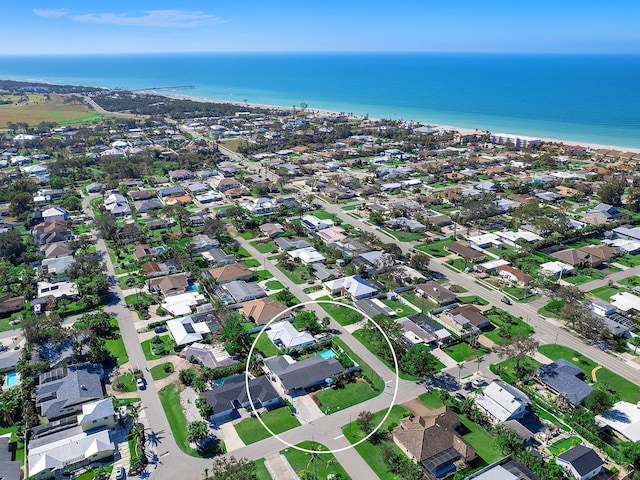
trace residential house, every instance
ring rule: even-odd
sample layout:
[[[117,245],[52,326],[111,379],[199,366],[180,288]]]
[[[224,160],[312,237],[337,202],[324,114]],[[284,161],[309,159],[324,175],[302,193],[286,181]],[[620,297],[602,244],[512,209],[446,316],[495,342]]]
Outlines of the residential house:
[[[573,271],[573,267],[563,262],[559,261],[551,261],[540,264],[540,273],[547,276],[563,277],[569,275],[571,275]]]
[[[199,234],[192,237],[192,242],[195,248],[195,252],[203,252],[214,248],[218,248],[220,246],[220,242],[216,239],[212,239],[207,235],[203,234]]]
[[[42,217],[45,223],[54,221],[55,220],[65,221],[68,220],[69,216],[67,212],[64,208],[60,207],[52,207],[43,211],[42,212]]]
[[[348,237],[344,234],[345,230],[343,228],[336,226],[331,226],[333,227],[326,228],[319,231],[315,234],[326,244],[342,241]]]
[[[186,185],[186,189],[193,195],[196,195],[203,194],[212,188],[208,184],[199,182],[193,182],[195,183],[190,183]]]
[[[87,193],[91,194],[94,193],[99,193],[104,189],[106,188],[106,185],[101,183],[95,182],[91,183],[86,186]]]
[[[16,442],[11,441],[11,435],[10,434],[0,437],[0,478],[3,480],[21,480],[22,476],[21,466],[21,462],[16,460]]]
[[[640,409],[636,403],[631,403],[623,401],[618,401],[608,410],[602,414],[595,417],[596,423],[600,426],[614,432],[620,438],[624,441],[628,441],[635,442],[640,441]]]
[[[71,237],[71,233],[66,221],[58,220],[53,220],[53,221],[36,225],[32,230],[34,237],[34,242],[35,246],[40,247],[42,246],[60,242],[66,242]]]
[[[301,218],[301,222],[304,227],[312,231],[318,231],[327,228],[331,227],[335,224],[332,220],[328,219],[320,219],[313,215],[306,215]]]
[[[125,197],[118,193],[113,193],[104,199],[104,205],[105,209],[115,216],[127,216],[131,214],[131,209]]]
[[[423,343],[429,345],[437,343],[438,338],[431,332],[419,327],[413,320],[407,317],[396,320],[402,327],[401,331],[402,335],[401,340],[408,346]]]
[[[463,329],[469,329],[474,327],[481,330],[489,328],[491,324],[490,320],[482,314],[481,310],[475,306],[470,304],[466,304],[445,312],[453,321]]]
[[[152,220],[147,222],[146,225],[149,230],[157,230],[161,229],[168,228],[170,225],[168,221],[163,219],[158,219],[156,220]],[[153,201],[156,202],[160,203],[157,199]]]
[[[428,299],[440,306],[450,304],[456,301],[456,294],[434,281],[427,281],[429,282],[422,283],[415,286],[415,293],[420,296]]]
[[[25,306],[26,299],[24,295],[18,296],[13,297],[9,295],[0,295],[0,317],[22,310]]]
[[[505,460],[501,460],[498,464],[493,464],[488,467],[482,469],[466,478],[466,480],[540,480],[540,478],[536,475],[527,467],[519,461],[507,457]]]
[[[551,256],[573,267],[582,268],[597,268],[601,266],[603,262],[602,258],[579,249],[573,249],[569,248],[551,254]]]
[[[588,480],[596,476],[603,470],[605,463],[593,449],[582,445],[577,445],[562,453],[556,457],[556,464],[561,465],[569,475],[580,480]]]
[[[145,189],[141,190],[133,190],[128,192],[127,194],[131,200],[135,202],[138,201],[148,200],[150,199],[157,198],[157,193],[155,189]]]
[[[445,245],[445,249],[452,253],[456,254],[469,261],[474,263],[483,261],[485,259],[485,255],[481,252],[475,249],[468,246],[464,245],[459,242],[453,242]]]
[[[245,319],[260,325],[266,325],[270,320],[275,319],[283,320],[292,317],[291,313],[284,313],[288,308],[279,302],[268,297],[258,299],[242,303],[241,306],[240,311]]]
[[[590,245],[579,248],[580,251],[597,258],[601,258],[605,262],[609,262],[618,256],[619,252],[615,248],[605,245]]]
[[[181,196],[185,194],[184,188],[177,186],[170,187],[162,187],[157,189],[157,194],[160,199],[162,199]]]
[[[359,276],[355,275],[356,276],[344,277],[325,282],[323,285],[332,295],[337,296],[348,295],[353,300],[359,300],[371,297],[377,294],[379,290],[367,282]]]
[[[179,355],[189,361],[190,363],[197,364],[213,369],[231,365],[239,362],[226,351],[224,345],[218,343],[214,344],[207,344],[195,342],[180,351]]]
[[[309,332],[305,331],[300,332],[288,321],[282,321],[271,324],[270,328],[266,333],[269,339],[277,346],[287,349],[292,349],[301,348],[315,343],[314,337]]]
[[[49,244],[40,249],[39,253],[46,258],[54,258],[67,256],[71,254],[72,252],[68,242],[59,242],[55,243]]]
[[[626,314],[629,313],[636,313],[640,312],[640,297],[629,292],[620,292],[615,294],[610,298],[611,304],[615,306],[618,310]]]
[[[352,263],[355,268],[364,268],[364,271],[370,276],[375,273],[379,273],[385,271],[395,263],[392,256],[383,250],[374,250],[376,251],[363,252],[352,258]]]
[[[533,277],[522,271],[512,266],[508,265],[504,265],[497,267],[497,269],[499,276],[519,285],[519,286],[524,287],[528,286],[533,279]]]
[[[188,345],[196,342],[200,342],[211,330],[206,322],[194,322],[193,316],[187,316],[167,321],[167,328],[178,346]]]
[[[212,179],[211,183],[216,190],[223,193],[233,189],[239,189],[243,185],[233,178],[218,176]]]
[[[327,385],[327,380],[333,376],[343,372],[343,368],[338,360],[334,358],[325,359],[319,356],[313,356],[300,361],[296,361],[288,355],[281,355],[264,360],[265,367],[269,370],[271,379],[279,382],[285,392],[291,394],[298,390],[302,390],[322,385]]]
[[[266,223],[259,226],[259,230],[266,236],[273,239],[285,233],[285,229],[281,224],[277,223]]]
[[[501,423],[508,420],[521,418],[525,415],[530,404],[530,400],[523,392],[501,380],[495,380],[484,388],[481,396],[476,399],[476,405],[482,410],[496,423]]]
[[[39,414],[50,421],[81,412],[83,404],[101,399],[105,396],[102,381],[103,371],[101,365],[87,363],[72,365],[48,371],[39,375],[38,384],[35,388],[35,404]]]
[[[57,299],[65,297],[74,297],[78,295],[78,287],[75,283],[66,281],[53,282],[45,281],[39,281],[37,284],[38,297],[43,297],[52,296]]]
[[[305,240],[292,240],[285,237],[275,238],[275,244],[277,245],[281,252],[291,249],[297,249],[309,247],[311,245]]]
[[[151,293],[160,293],[165,296],[183,293],[189,285],[188,280],[188,275],[185,273],[179,273],[170,275],[154,278],[147,280],[147,287]]]
[[[250,213],[256,215],[261,215],[273,213],[275,210],[276,205],[274,200],[270,198],[265,197],[261,197],[256,199],[251,199],[241,205],[244,208]]]
[[[54,275],[58,276],[63,275],[70,266],[75,263],[75,259],[72,255],[63,256],[49,259],[44,259],[41,263],[41,268],[42,272],[45,272],[50,275]]]
[[[580,406],[593,390],[593,388],[583,381],[584,373],[580,368],[563,358],[555,362],[539,367],[534,376],[540,382],[555,393],[564,395],[569,403],[575,406]]]
[[[313,247],[309,246],[309,247],[302,248],[294,250],[288,250],[286,254],[293,259],[298,260],[304,264],[308,265],[316,263],[322,263],[327,259]]]
[[[184,169],[180,169],[176,170],[172,170],[168,172],[169,178],[174,182],[183,181],[192,178],[193,174],[191,171]]]
[[[311,272],[316,278],[322,282],[332,279],[341,277],[343,275],[341,271],[335,268],[331,268],[321,263],[314,263],[311,268]]]
[[[596,297],[595,299],[590,300],[590,307],[593,312],[597,315],[603,317],[614,314],[616,311],[616,307],[612,304]]]
[[[457,431],[461,425],[460,419],[452,410],[445,406],[431,412],[426,416],[404,418],[400,421],[400,425],[392,430],[393,440],[407,456],[423,468],[430,478],[442,478],[458,470],[463,470],[467,464],[477,457],[477,453]]]
[[[621,212],[614,206],[604,203],[600,203],[593,208],[586,212],[594,216],[598,216],[607,221],[613,221],[618,219],[623,216]]]
[[[201,397],[204,398],[213,411],[210,420],[219,424],[232,419],[233,417],[238,416],[237,411],[241,408],[250,408],[250,404],[244,375],[225,379],[223,384],[212,389],[201,393]],[[282,399],[266,376],[262,376],[248,380],[249,390],[253,404],[257,410],[276,408],[284,404]]]
[[[228,254],[219,248],[213,248],[206,251],[202,252],[202,257],[206,260],[208,264],[212,264],[220,267],[231,264],[237,263],[237,260],[235,256],[231,254]]]
[[[397,217],[389,220],[386,223],[390,228],[395,229],[403,230],[411,232],[421,232],[427,229],[425,225],[418,221],[410,218],[404,217]]]
[[[146,200],[134,201],[134,207],[137,213],[143,214],[153,210],[160,210],[164,208],[164,206],[160,200],[156,198]],[[146,225],[149,227],[150,222]]]
[[[134,247],[133,255],[138,261],[144,259],[145,257],[149,257],[154,255],[158,252],[147,244],[139,244]]]
[[[262,298],[267,296],[266,292],[255,282],[247,282],[240,280],[236,280],[225,283],[221,288],[237,303],[241,303]]]
[[[240,280],[251,280],[253,277],[253,272],[243,263],[235,263],[215,268],[211,268],[207,270],[208,275],[212,278],[219,284],[223,284]]]

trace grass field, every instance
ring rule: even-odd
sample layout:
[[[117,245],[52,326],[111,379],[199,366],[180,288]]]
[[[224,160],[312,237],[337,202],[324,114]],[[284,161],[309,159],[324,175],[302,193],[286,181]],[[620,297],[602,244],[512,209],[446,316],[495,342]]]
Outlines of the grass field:
[[[433,390],[422,394],[418,397],[423,404],[432,409],[436,409],[442,407],[443,403],[439,395],[440,390]]]
[[[3,128],[9,123],[26,123],[30,125],[36,125],[42,122],[54,122],[59,124],[88,122],[101,117],[82,103],[68,104],[64,104],[63,97],[56,95],[51,95],[51,101],[46,101],[42,95],[28,95],[29,101],[18,105],[14,104],[8,105],[0,105],[0,124]]]
[[[159,390],[158,394],[175,440],[181,450],[191,456],[199,456],[196,451],[189,445],[187,434],[187,421],[181,405],[179,393],[176,389],[173,383]]]
[[[427,243],[428,244],[422,244],[415,247],[417,251],[418,250],[424,253],[426,253],[435,257],[444,257],[449,255],[450,253],[445,250],[444,247],[447,244],[453,241],[452,237],[444,239]]]
[[[264,254],[269,254],[272,250],[277,249],[277,246],[274,241],[270,241],[265,243],[259,242],[252,243],[255,249]]]
[[[610,301],[611,297],[617,293],[624,291],[624,290],[614,285],[610,286],[602,286],[590,291],[589,293],[599,298],[608,302]]]
[[[370,399],[381,393],[374,390],[367,381],[360,379],[358,381],[348,384],[342,389],[335,389],[329,388],[319,391],[315,395],[319,402],[319,408],[325,413],[333,413],[346,408],[360,403]]]
[[[462,303],[467,304],[488,305],[489,303],[488,301],[476,295],[471,295],[473,296],[458,297],[458,300]]]
[[[481,356],[489,352],[486,348],[474,349],[466,342],[461,342],[461,343],[448,347],[444,350],[451,358],[458,362],[462,362],[466,360],[474,360],[479,355]]]
[[[564,301],[559,299],[555,299],[549,301],[546,305],[542,307],[538,310],[538,314],[548,317],[558,318],[560,314],[560,311],[564,305]]]
[[[151,343],[151,339],[143,341],[141,344],[143,351],[147,360],[153,360],[162,358],[172,353],[173,353],[173,342],[171,337],[167,334],[158,336],[163,340],[165,351],[169,352],[162,355],[158,355],[152,351]]]
[[[596,381],[592,386],[615,392],[619,396],[620,400],[626,401],[634,404],[640,401],[640,390],[635,384],[624,378],[603,367],[597,370],[596,375]],[[568,347],[552,344],[547,344],[539,347],[539,352],[553,360],[564,358],[582,369],[587,379],[588,383],[592,383],[592,370],[599,365],[589,358],[574,350]]]
[[[302,478],[305,472],[312,472],[317,479],[333,478],[332,475],[339,474],[346,480],[350,480],[351,478],[337,461],[332,453],[313,455],[290,447],[279,452],[285,456],[296,473]],[[296,446],[310,450],[321,451],[325,451],[329,449],[320,443],[309,441],[298,443]]]
[[[363,319],[363,315],[349,308],[329,303],[318,303],[322,308],[342,326],[350,325]],[[320,300],[332,300],[327,296],[323,296],[317,299]]]
[[[630,267],[640,266],[640,255],[634,255],[626,254],[616,259],[616,263]]]
[[[574,446],[579,445],[583,442],[579,437],[575,436],[565,438],[554,443],[548,446],[549,452],[556,456],[573,447]]]
[[[395,371],[395,366],[391,362],[387,362],[384,358],[380,356],[378,351],[376,348],[369,340],[364,329],[359,329],[351,333],[354,337],[359,341],[372,353],[377,356],[379,360],[389,367],[393,371]],[[399,377],[405,380],[416,381],[418,377],[399,370]]]
[[[155,366],[150,369],[151,376],[153,380],[159,380],[163,379],[167,377],[173,373],[173,368],[167,372],[164,367],[170,366],[173,367],[173,365],[171,362],[166,362]]]
[[[267,358],[278,355],[282,352],[273,344],[265,332],[263,332],[257,342],[255,349],[262,353],[265,358]],[[252,343],[255,339],[259,332],[252,335],[250,339]]]
[[[293,416],[289,407],[282,407],[265,413],[260,416],[263,421],[274,433],[278,434],[296,427],[300,425],[299,421]],[[260,441],[272,435],[262,426],[257,418],[248,418],[241,421],[235,425],[236,431],[243,442],[247,445]]]
[[[402,242],[422,241],[425,239],[425,235],[420,233],[414,232],[409,232],[401,230],[393,230],[385,228],[382,228],[381,231],[390,236],[397,239]]]
[[[272,478],[268,470],[265,465],[265,461],[264,459],[254,460],[254,464],[256,468],[256,470],[257,480],[272,480]]]
[[[616,281],[621,285],[622,285],[626,286],[631,289],[637,286],[640,286],[640,276],[635,275]]]

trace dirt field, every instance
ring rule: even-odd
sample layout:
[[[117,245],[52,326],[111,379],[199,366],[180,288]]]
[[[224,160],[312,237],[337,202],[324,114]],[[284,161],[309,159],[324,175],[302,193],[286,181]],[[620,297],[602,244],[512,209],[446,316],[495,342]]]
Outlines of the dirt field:
[[[51,100],[47,101],[43,95],[27,95],[27,101],[19,101],[21,97],[14,95],[0,94],[0,100],[11,100],[13,104],[0,105],[0,128],[5,128],[8,123],[26,123],[30,125],[37,125],[43,121],[61,124],[67,124],[78,123],[92,120],[100,117],[94,111],[89,109],[85,104],[65,104],[62,96],[51,95]]]

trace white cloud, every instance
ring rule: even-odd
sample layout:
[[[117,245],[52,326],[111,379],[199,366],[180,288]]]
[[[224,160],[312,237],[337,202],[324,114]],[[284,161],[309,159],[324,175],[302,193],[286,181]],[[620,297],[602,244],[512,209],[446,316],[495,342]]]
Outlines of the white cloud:
[[[57,9],[34,9],[33,12],[35,15],[46,18],[59,17],[65,16],[68,14],[68,10],[63,8]]]
[[[93,13],[82,15],[75,15],[71,17],[76,21],[112,25],[137,26],[142,27],[187,28],[211,24],[224,23],[225,21],[213,15],[200,11],[189,12],[180,10],[150,10],[141,15],[106,13]]]

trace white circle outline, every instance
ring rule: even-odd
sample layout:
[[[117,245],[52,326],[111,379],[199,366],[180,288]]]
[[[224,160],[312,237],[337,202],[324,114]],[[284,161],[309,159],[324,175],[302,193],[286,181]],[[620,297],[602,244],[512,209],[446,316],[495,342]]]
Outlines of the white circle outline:
[[[328,303],[349,308],[361,314],[368,320],[372,322],[384,337],[392,353],[395,370],[395,386],[392,401],[380,423],[367,435],[355,443],[348,446],[333,450],[313,450],[299,447],[288,442],[276,434],[265,424],[260,415],[255,416],[261,424],[271,435],[282,443],[287,446],[306,453],[337,453],[354,448],[370,438],[374,433],[380,429],[389,416],[396,400],[399,386],[399,368],[396,353],[387,334],[381,328],[371,317],[354,306],[333,300],[312,300],[297,304],[276,315],[264,325],[254,340],[249,351],[247,361],[245,367],[245,387],[251,408],[255,411],[256,409],[251,396],[249,385],[249,366],[252,355],[260,335],[278,318],[296,308],[312,304]]]

